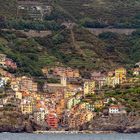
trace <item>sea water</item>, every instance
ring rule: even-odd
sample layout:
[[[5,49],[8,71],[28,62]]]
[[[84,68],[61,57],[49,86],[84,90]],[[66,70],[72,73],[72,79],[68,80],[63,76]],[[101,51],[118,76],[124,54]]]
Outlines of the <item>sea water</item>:
[[[112,134],[35,134],[19,133],[0,133],[0,140],[140,140],[140,134],[120,134],[116,133]]]

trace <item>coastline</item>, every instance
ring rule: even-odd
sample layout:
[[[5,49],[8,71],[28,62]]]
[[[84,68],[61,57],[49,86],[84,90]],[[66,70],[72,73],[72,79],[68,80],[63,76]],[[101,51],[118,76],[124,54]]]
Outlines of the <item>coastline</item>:
[[[117,133],[119,132],[113,131],[34,131],[33,134],[110,134]]]

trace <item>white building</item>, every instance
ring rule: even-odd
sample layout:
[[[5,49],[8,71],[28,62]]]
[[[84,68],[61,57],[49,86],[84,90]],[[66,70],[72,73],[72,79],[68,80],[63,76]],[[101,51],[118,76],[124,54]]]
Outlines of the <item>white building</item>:
[[[139,62],[135,64],[136,66],[140,67],[140,62]]]
[[[114,106],[110,106],[109,109],[109,114],[116,114],[120,113],[119,108],[117,105],[112,105]]]
[[[109,114],[126,114],[127,113],[124,106],[113,105],[109,107]]]
[[[36,122],[40,124],[40,123],[44,123],[45,122],[45,118],[46,112],[44,111],[37,111],[39,112],[34,112],[34,118],[36,121]]]

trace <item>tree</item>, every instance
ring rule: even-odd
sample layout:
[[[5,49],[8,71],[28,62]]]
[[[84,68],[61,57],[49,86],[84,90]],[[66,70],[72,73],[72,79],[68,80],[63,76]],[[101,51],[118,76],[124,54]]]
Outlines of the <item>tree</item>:
[[[3,28],[7,27],[6,26],[5,18],[1,16],[0,17],[0,29]]]

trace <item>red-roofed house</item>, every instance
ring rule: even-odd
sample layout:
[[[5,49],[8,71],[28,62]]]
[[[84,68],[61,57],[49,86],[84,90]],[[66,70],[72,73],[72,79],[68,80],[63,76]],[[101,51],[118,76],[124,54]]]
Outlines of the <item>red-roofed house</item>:
[[[111,105],[109,108],[109,114],[126,114],[126,111],[124,106],[115,105]]]

